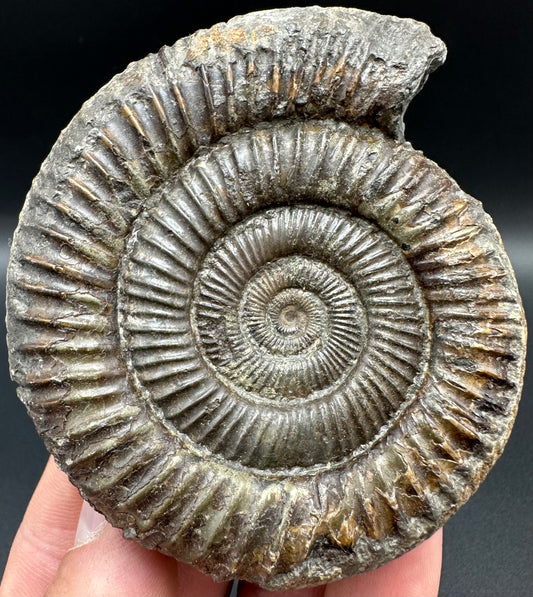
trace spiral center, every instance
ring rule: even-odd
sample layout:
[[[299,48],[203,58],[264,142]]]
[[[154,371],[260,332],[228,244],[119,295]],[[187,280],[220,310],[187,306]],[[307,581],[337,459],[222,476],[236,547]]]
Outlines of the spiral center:
[[[276,327],[279,333],[285,335],[300,335],[306,331],[309,320],[309,313],[305,310],[305,306],[300,303],[289,303],[280,309],[276,309],[277,312],[274,315],[274,319]]]
[[[284,402],[307,397],[338,382],[355,365],[367,329],[362,305],[355,289],[328,264],[300,253],[283,255],[295,249],[287,245],[290,230],[284,231],[276,246],[269,247],[273,254],[265,254],[255,261],[248,257],[245,270],[241,252],[236,251],[237,246],[247,248],[246,255],[252,254],[252,247],[261,245],[262,228],[271,225],[271,219],[259,214],[245,225],[238,228],[208,255],[198,276],[193,311],[193,321],[198,333],[199,348],[216,375],[234,390],[246,393],[248,397]],[[223,293],[218,281],[226,277],[227,283]],[[281,220],[277,231],[286,224]],[[341,337],[346,332],[348,343]]]
[[[289,258],[264,268],[250,281],[244,294],[241,312],[241,321],[246,335],[250,342],[270,354],[286,356],[301,354],[317,347],[328,335],[328,323],[327,308],[316,292],[309,291],[296,287],[282,288],[290,280],[283,280],[283,269],[304,264],[300,258]],[[270,297],[257,292],[268,282],[276,282],[275,288],[281,287],[278,293]]]

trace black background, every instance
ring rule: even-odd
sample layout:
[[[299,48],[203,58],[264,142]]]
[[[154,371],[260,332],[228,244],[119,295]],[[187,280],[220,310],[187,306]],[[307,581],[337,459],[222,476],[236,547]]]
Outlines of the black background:
[[[448,61],[431,76],[422,93],[414,100],[406,115],[406,139],[448,171],[464,190],[482,201],[501,233],[517,275],[527,313],[533,309],[533,134],[532,117],[533,3],[517,0],[505,2],[384,0],[374,1],[321,3],[351,6],[425,21],[448,46]],[[0,0],[0,254],[2,294],[10,239],[25,195],[37,170],[61,131],[86,99],[129,63],[192,32],[249,11],[307,3],[221,2],[213,5],[198,1],[185,6],[178,0],[96,0],[86,1]],[[529,596],[533,581],[533,471],[530,440],[533,417],[532,375],[528,372],[520,411],[507,449],[479,491],[446,526],[441,596]],[[0,347],[0,380],[3,390],[0,400],[0,571],[3,567],[14,535],[47,455],[9,380],[4,342]]]

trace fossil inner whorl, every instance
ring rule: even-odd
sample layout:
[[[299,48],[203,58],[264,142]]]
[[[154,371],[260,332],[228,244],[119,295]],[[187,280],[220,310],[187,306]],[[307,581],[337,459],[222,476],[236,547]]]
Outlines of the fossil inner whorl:
[[[366,316],[355,286],[327,264],[328,255],[312,249],[313,234],[323,210],[287,208],[254,217],[225,238],[221,246],[215,248],[207,258],[197,280],[196,299],[193,303],[193,328],[197,329],[201,351],[217,373],[237,391],[241,389],[280,401],[307,396],[320,389],[328,388],[348,375],[355,364],[366,335]],[[344,216],[334,214],[341,225]],[[310,258],[316,255],[325,260]]]
[[[120,311],[124,326],[123,351],[131,373],[151,404],[161,412],[172,428],[227,460],[258,469],[276,471],[338,463],[357,454],[385,432],[417,392],[426,366],[429,341],[428,316],[418,283],[400,247],[376,225],[335,206],[316,205],[311,201],[279,206],[268,190],[239,214],[235,213],[216,229],[202,214],[214,214],[227,190],[218,190],[202,157],[188,165],[175,180],[166,185],[137,222],[123,266]],[[200,173],[213,194],[197,193],[186,182]],[[222,161],[227,154],[227,143],[211,149],[211,159]],[[256,137],[252,130],[244,136]]]

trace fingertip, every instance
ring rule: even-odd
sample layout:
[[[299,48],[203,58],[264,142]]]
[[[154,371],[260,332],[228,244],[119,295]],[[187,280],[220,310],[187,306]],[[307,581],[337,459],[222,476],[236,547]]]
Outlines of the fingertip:
[[[359,575],[355,577],[345,579],[329,584],[325,594],[328,597],[367,597],[371,595],[375,597],[438,597],[442,562],[442,529],[439,529],[436,533],[407,553],[377,569]]]
[[[58,469],[52,457],[50,457],[34,492],[12,545],[2,581],[1,590],[4,595],[42,595],[53,578],[64,555],[73,545],[82,499],[76,489],[71,485],[66,474]]]
[[[135,542],[124,539],[120,531],[106,524],[101,532],[91,541],[69,551],[65,556],[59,568],[55,579],[48,589],[46,595],[57,597],[69,597],[80,595],[126,597],[172,596],[177,594],[177,566],[174,560],[154,551],[147,550]]]
[[[299,589],[291,589],[276,591],[271,591],[250,583],[246,582],[239,586],[238,597],[322,597],[325,593],[326,587],[324,585]]]
[[[231,581],[219,582],[204,574],[191,565],[180,562],[177,563],[178,575],[178,595],[185,595],[188,597],[222,597],[228,594],[232,583]]]

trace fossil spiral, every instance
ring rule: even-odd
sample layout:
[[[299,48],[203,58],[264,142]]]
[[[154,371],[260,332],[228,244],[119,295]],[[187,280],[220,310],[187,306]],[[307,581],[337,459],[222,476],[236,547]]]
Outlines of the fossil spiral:
[[[250,14],[195,34],[128,67],[87,102],[60,137],[32,185],[14,238],[8,275],[8,338],[11,370],[21,397],[51,453],[85,498],[128,537],[194,565],[217,579],[242,578],[273,588],[313,585],[371,569],[409,550],[434,532],[476,489],[502,451],[516,413],[525,361],[525,321],[515,278],[497,232],[479,202],[465,194],[445,172],[404,141],[402,117],[409,102],[445,56],[445,46],[421,23],[352,9],[307,7]]]

